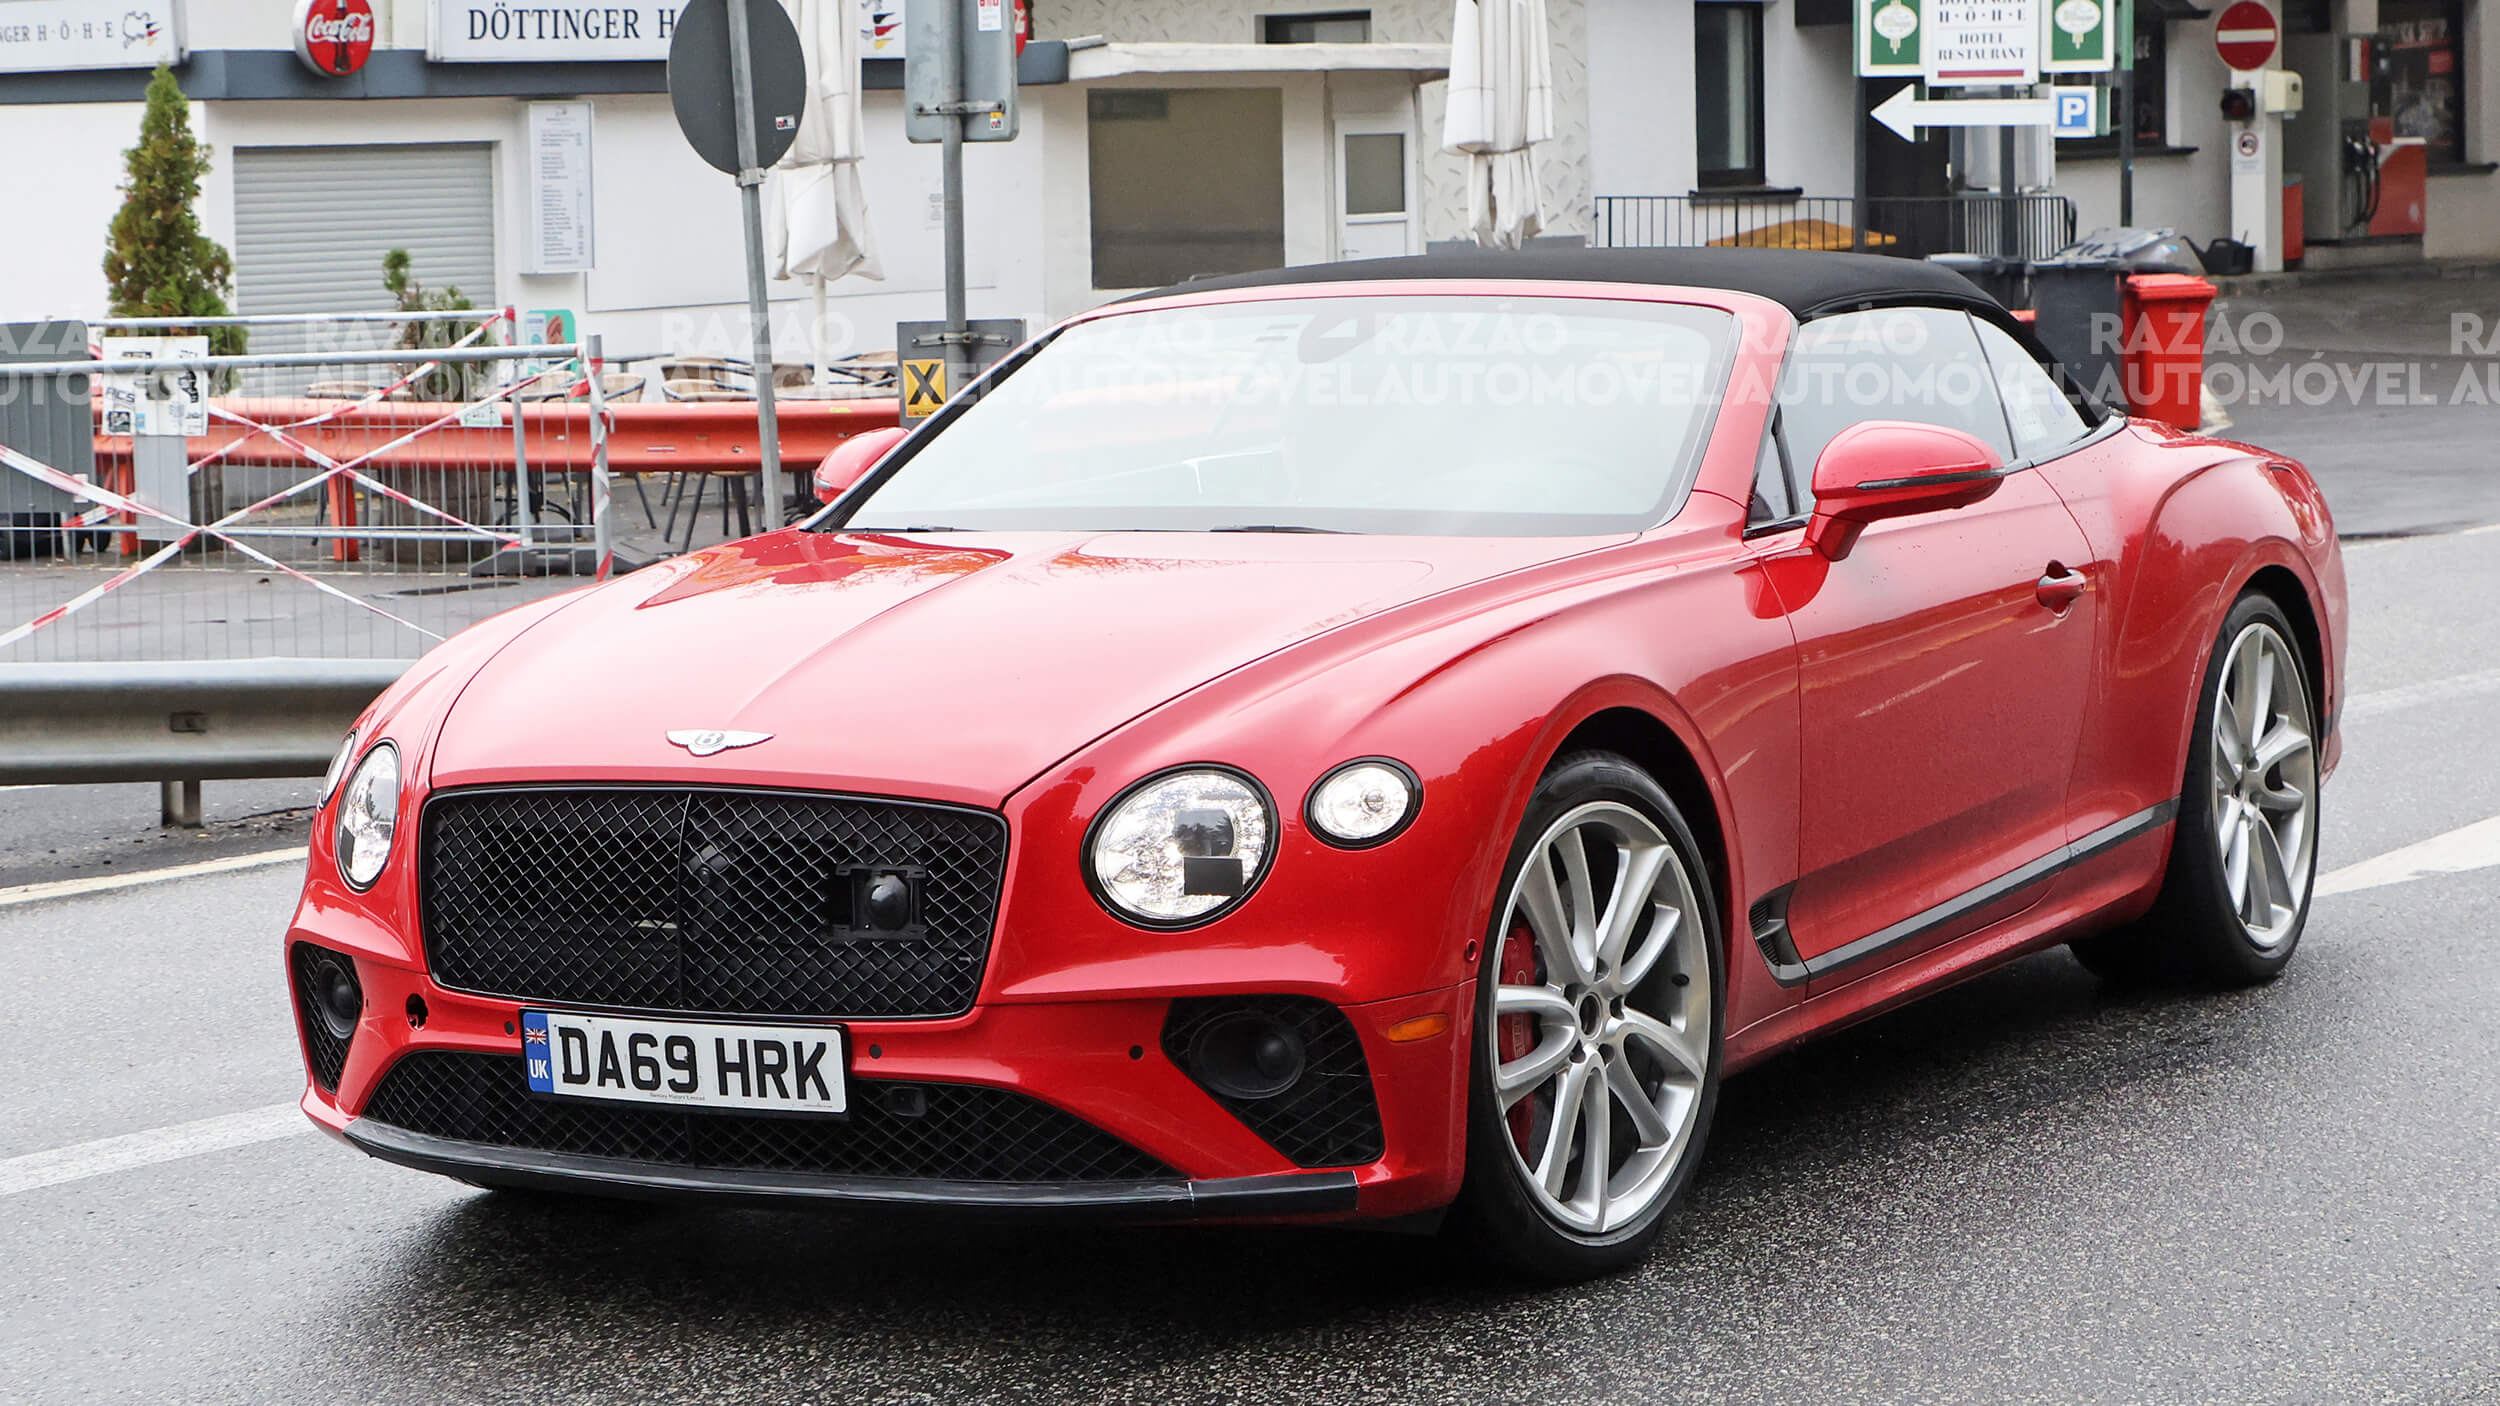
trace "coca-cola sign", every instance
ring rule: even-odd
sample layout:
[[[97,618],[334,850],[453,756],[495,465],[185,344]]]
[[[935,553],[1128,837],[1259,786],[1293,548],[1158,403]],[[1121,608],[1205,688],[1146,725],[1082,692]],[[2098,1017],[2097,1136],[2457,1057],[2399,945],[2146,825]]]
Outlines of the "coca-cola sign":
[[[297,0],[294,18],[295,52],[310,69],[326,76],[338,77],[355,74],[367,63],[378,31],[370,0]]]

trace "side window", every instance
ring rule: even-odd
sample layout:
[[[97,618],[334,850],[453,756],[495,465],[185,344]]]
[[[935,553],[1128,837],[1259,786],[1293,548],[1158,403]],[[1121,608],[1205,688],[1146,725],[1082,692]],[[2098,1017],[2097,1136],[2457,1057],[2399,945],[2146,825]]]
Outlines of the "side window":
[[[1779,401],[1788,454],[1801,481],[1811,484],[1813,467],[1825,446],[1844,429],[1867,420],[1906,420],[1970,432],[2011,460],[2014,450],[1992,372],[1968,315],[1958,310],[1912,307],[1868,310],[1820,319],[1800,327],[1783,370]]]
[[[2082,414],[2063,392],[2052,375],[2013,336],[1990,322],[1972,319],[1991,364],[2011,428],[2017,456],[2030,461],[2053,457],[2083,437],[2090,427]]]
[[[1775,411],[1771,426],[1766,429],[1759,455],[1748,513],[1748,526],[1757,527],[1785,522],[1796,516],[1799,510],[1780,440]]]

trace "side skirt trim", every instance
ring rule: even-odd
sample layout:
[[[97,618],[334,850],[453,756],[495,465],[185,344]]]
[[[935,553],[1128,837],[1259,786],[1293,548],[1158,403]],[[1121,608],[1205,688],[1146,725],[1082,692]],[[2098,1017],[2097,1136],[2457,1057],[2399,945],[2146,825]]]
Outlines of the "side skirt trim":
[[[1869,959],[1885,951],[1920,938],[1979,909],[1991,905],[2175,819],[2180,802],[2174,797],[2059,847],[1996,878],[1890,926],[1822,954],[1793,963],[1767,959],[1775,979],[1785,986],[1794,986]]]

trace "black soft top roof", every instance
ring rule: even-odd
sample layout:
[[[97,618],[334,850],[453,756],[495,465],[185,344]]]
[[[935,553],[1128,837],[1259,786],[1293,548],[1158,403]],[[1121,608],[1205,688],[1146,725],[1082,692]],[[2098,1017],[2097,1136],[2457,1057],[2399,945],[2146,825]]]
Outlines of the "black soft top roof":
[[[1429,279],[1512,279],[1626,283],[1717,288],[1758,295],[1783,304],[1801,320],[1869,306],[1937,304],[1979,311],[2002,323],[2008,319],[2001,306],[1958,273],[1942,265],[1901,257],[1756,248],[1575,249],[1513,251],[1477,249],[1403,257],[1318,264],[1194,280],[1137,296],[1154,297],[1236,289],[1357,281]]]

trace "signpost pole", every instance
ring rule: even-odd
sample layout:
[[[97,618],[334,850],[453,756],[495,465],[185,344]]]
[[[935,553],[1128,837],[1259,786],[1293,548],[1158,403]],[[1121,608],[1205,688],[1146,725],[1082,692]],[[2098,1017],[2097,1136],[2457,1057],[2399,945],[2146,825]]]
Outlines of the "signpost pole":
[[[2116,93],[2118,111],[2111,116],[2118,130],[2119,169],[2119,223],[2123,228],[2134,225],[2134,173],[2137,124],[2134,119],[2134,50],[2133,6],[2130,0],[2119,0],[2117,15]]]
[[[727,0],[730,62],[748,273],[748,296],[752,338],[753,380],[758,412],[765,529],[779,529],[786,509],[774,393],[772,341],[766,283],[760,189],[766,173],[757,167],[758,145],[748,29],[748,0]]]
[[[1851,215],[1853,252],[1865,253],[1867,245],[1869,190],[1868,126],[1871,120],[1868,110],[1871,95],[1870,86],[1863,77],[1852,77],[1853,157],[1853,189]]]
[[[946,342],[943,351],[947,367],[947,391],[952,397],[969,379],[976,360],[968,343],[963,196],[963,155],[965,112],[964,0],[940,0],[938,25],[941,73],[940,91],[944,123],[941,153]]]
[[[1998,128],[1998,158],[2000,206],[2000,250],[2004,257],[2021,257],[2021,223],[2018,208],[2019,185],[2016,168],[2018,161],[2018,130],[2011,125]],[[2001,91],[2006,99],[2024,96],[2024,89],[2010,86]]]

